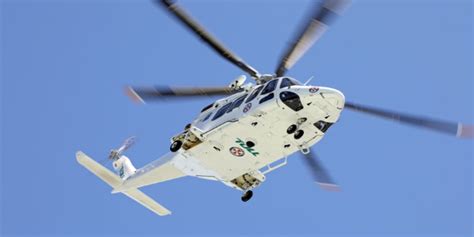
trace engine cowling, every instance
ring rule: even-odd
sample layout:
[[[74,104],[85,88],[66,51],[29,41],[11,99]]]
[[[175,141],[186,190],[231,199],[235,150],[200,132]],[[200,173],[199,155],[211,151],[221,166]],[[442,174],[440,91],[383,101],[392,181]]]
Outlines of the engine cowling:
[[[242,75],[238,77],[233,81],[232,82],[229,86],[229,88],[234,89],[234,90],[238,89],[245,83],[246,77],[245,75]]]

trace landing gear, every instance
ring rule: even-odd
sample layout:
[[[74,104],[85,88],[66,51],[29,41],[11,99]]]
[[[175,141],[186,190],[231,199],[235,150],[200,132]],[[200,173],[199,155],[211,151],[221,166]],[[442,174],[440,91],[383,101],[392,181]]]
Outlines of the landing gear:
[[[184,131],[188,131],[190,129],[191,125],[189,122],[184,128]]]
[[[177,140],[173,142],[170,146],[170,150],[173,152],[174,152],[178,151],[181,147],[183,143],[181,142],[183,141]]]
[[[298,128],[297,125],[294,124],[290,125],[287,129],[287,133],[290,134],[294,133],[297,129]]]
[[[300,139],[304,134],[304,131],[302,130],[297,130],[294,134],[294,138],[296,139]]]
[[[253,194],[254,193],[250,190],[246,191],[242,196],[241,199],[243,202],[247,202],[248,201],[252,198]]]

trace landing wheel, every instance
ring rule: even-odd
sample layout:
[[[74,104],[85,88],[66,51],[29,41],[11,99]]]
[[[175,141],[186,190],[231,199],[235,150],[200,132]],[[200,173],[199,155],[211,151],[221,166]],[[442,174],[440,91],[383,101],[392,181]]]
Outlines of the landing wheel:
[[[296,139],[300,139],[304,134],[304,131],[302,130],[297,130],[294,134],[294,138]]]
[[[170,149],[172,152],[176,152],[177,151],[181,148],[182,144],[182,142],[178,140],[176,141],[175,141],[171,144]]]
[[[242,196],[241,199],[243,202],[247,202],[248,201],[252,198],[253,194],[254,193],[250,190],[246,191]]]
[[[294,124],[290,125],[287,129],[287,133],[290,134],[294,133],[297,129],[298,128],[297,125]]]

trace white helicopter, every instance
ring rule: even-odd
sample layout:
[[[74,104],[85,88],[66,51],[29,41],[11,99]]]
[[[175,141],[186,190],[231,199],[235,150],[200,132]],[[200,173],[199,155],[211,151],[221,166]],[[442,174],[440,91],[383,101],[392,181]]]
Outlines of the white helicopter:
[[[170,211],[139,190],[141,187],[187,176],[217,181],[243,192],[241,200],[245,202],[251,199],[254,190],[265,181],[265,175],[287,164],[287,157],[296,152],[301,153],[314,176],[315,181],[324,189],[335,191],[339,188],[310,148],[320,141],[331,126],[337,122],[344,108],[415,126],[422,127],[462,138],[473,138],[473,126],[408,115],[347,102],[341,92],[332,88],[307,85],[284,75],[327,29],[331,21],[342,14],[349,4],[349,0],[325,0],[318,4],[313,15],[282,57],[275,74],[261,74],[227,49],[192,19],[181,7],[169,0],[160,0],[159,3],[167,9],[189,29],[196,34],[217,53],[250,75],[257,83],[245,83],[245,76],[238,77],[227,87],[197,88],[180,88],[158,87],[144,88],[128,87],[127,92],[135,101],[144,102],[166,98],[210,96],[227,96],[203,108],[197,118],[185,127],[184,131],[173,137],[169,153],[139,169],[135,168],[123,152],[134,143],[134,138],[129,138],[118,150],[112,150],[109,156],[116,174],[112,172],[80,151],[76,155],[78,162],[112,187],[112,193],[123,193],[159,215],[169,215]]]

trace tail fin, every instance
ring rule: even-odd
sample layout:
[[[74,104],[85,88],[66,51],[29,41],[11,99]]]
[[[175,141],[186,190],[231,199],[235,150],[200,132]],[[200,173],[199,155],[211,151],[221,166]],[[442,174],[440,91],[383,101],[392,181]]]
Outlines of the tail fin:
[[[126,180],[128,178],[136,172],[136,169],[131,162],[129,158],[123,155],[121,155],[119,159],[114,160],[113,165],[113,166],[115,170],[122,180]]]
[[[122,179],[106,168],[79,150],[76,154],[76,158],[79,163],[95,175],[114,188],[114,189],[118,187],[122,184]],[[161,216],[168,215],[172,213],[170,211],[136,188],[132,188],[122,192],[125,193],[124,194],[155,213]],[[126,170],[133,168],[133,172],[135,172],[135,169],[129,160],[125,157],[130,163],[128,166],[127,162],[121,162],[121,166],[125,175],[128,171]]]

